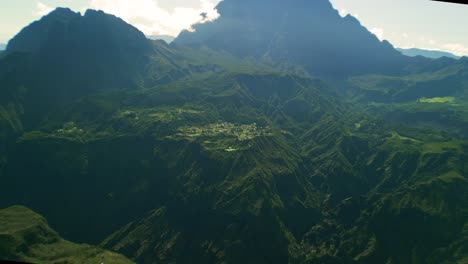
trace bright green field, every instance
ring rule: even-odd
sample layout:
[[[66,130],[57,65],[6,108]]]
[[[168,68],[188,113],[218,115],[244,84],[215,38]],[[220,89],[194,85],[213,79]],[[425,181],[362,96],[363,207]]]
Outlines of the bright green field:
[[[455,97],[443,97],[425,98],[423,97],[418,100],[418,102],[423,103],[451,103],[455,101]]]

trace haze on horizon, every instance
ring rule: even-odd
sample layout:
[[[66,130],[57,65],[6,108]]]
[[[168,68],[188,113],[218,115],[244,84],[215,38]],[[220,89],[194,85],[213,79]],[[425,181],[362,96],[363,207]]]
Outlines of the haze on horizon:
[[[330,0],[334,6],[342,16],[350,14],[356,17],[365,26],[381,40],[386,39],[396,47],[407,48],[417,48],[447,51],[461,56],[468,55],[468,28],[463,26],[468,24],[468,6],[423,0],[408,1],[404,0],[387,1],[381,0],[376,1],[362,0]],[[207,12],[207,21],[216,19],[219,15],[214,9],[220,1],[215,0],[75,0],[26,0],[22,1],[10,1],[3,3],[0,12],[0,43],[6,43],[25,26],[45,15],[56,7],[68,7],[76,11],[84,12],[88,8],[102,10],[120,17],[138,28],[147,35],[166,35],[177,36],[182,29],[190,29],[192,24],[202,21],[201,13]]]

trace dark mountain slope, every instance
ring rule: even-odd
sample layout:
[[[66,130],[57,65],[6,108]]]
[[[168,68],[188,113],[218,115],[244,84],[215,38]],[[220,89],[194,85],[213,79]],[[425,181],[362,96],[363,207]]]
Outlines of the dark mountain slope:
[[[264,59],[274,64],[290,63],[301,65],[311,74],[330,79],[336,79],[360,73],[395,72],[401,70],[404,64],[408,62],[408,58],[402,55],[387,42],[381,42],[365,28],[352,15],[342,18],[332,6],[328,0],[307,1],[303,0],[283,1],[278,0],[268,1],[224,0],[217,7],[221,17],[214,22],[195,25],[195,32],[183,31],[173,43],[196,47],[201,45],[210,47],[217,50],[224,50],[236,55],[244,57],[250,56]]]
[[[126,88],[134,85],[133,79],[142,71],[142,67],[153,50],[151,43],[142,33],[119,18],[98,11],[88,10],[83,16],[68,9],[59,8],[25,28],[9,42],[6,52],[11,53],[18,52],[31,54],[46,68],[38,75],[45,79],[49,78],[59,83],[67,81],[71,87],[62,92],[72,96],[78,93],[98,88]]]
[[[463,243],[466,239],[466,226],[468,217],[466,191],[468,184],[466,177],[466,169],[462,164],[466,163],[466,142],[450,142],[428,143],[395,135],[386,139],[384,143],[374,150],[374,155],[367,159],[363,173],[367,179],[375,181],[375,187],[364,197],[353,196],[341,202],[327,220],[311,229],[303,241],[308,249],[316,252],[308,263],[322,263],[324,256],[333,255],[339,264],[346,260],[352,263],[462,263],[468,255]]]
[[[5,101],[11,98],[19,99],[24,109],[24,124],[29,127],[36,125],[45,115],[78,99],[83,96],[100,91],[128,88],[137,88],[170,82],[185,76],[191,72],[176,63],[177,58],[172,50],[163,42],[154,42],[148,39],[137,29],[118,18],[100,11],[88,10],[83,16],[68,9],[58,8],[40,20],[33,23],[24,29],[10,41],[5,56],[0,64],[0,82],[3,88],[1,92]]]
[[[40,20],[23,29],[16,37],[9,42],[8,50],[0,57],[0,176],[8,159],[6,152],[24,130],[32,130],[51,114],[55,113],[84,96],[101,91],[129,88],[136,88],[171,82],[191,73],[190,64],[182,66],[176,61],[182,59],[178,52],[171,49],[164,43],[147,40],[143,34],[120,19],[97,11],[88,10],[84,16],[67,9],[59,8]],[[202,64],[196,70],[201,73],[206,70]]]

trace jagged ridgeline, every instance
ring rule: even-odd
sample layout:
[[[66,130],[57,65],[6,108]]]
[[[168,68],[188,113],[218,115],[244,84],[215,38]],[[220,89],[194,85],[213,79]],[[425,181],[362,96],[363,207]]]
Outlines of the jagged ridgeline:
[[[175,41],[175,43],[196,47],[202,45],[218,50],[224,50],[242,57],[251,57],[261,58],[267,62],[275,64],[281,64],[290,63],[304,67],[311,75],[318,76],[336,81],[349,75],[373,72],[398,72],[408,60],[391,46],[387,41],[381,42],[372,34],[355,18],[350,15],[342,18],[328,0],[293,0],[289,1],[277,0],[260,0],[256,1],[240,0],[221,1],[217,8],[221,16],[213,22],[194,25],[195,32],[183,31]]]
[[[381,42],[350,16],[342,18],[328,1],[266,1],[224,0],[217,6],[221,17],[215,21],[194,26],[196,32],[184,32],[171,44],[149,40],[138,30],[120,19],[102,12],[90,10],[83,15],[61,7],[22,30],[9,44],[0,61],[0,207],[8,209],[0,210],[0,259],[48,263],[92,263],[106,259],[105,263],[184,263],[295,263],[465,263],[468,259],[468,169],[466,60],[410,58],[402,55],[386,42]],[[309,77],[320,76],[329,82]],[[19,203],[43,215],[39,216]],[[79,245],[68,241],[95,245]]]

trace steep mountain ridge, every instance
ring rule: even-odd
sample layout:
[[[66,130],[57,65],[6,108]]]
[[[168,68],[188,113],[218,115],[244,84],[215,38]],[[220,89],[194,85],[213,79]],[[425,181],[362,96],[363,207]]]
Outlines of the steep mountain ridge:
[[[153,47],[142,33],[119,18],[97,11],[89,10],[83,15],[64,8],[57,8],[56,10],[25,28],[8,43],[6,54],[19,53],[32,57],[34,63],[40,64],[44,70],[30,74],[36,74],[40,81],[40,85],[54,86],[54,83],[69,83],[66,88],[51,87],[56,96],[60,90],[62,99],[73,98],[97,89],[106,89],[129,88],[135,85],[135,81],[153,52]],[[48,92],[41,90],[36,96],[42,96]],[[41,69],[36,67],[36,71]]]
[[[220,18],[212,22],[195,25],[193,32],[183,31],[173,43],[195,47],[200,46],[207,46],[216,50],[223,50],[239,56],[261,58],[273,64],[279,64],[287,62],[303,66],[312,75],[328,79],[346,78],[348,76],[361,73],[398,72],[410,60],[398,52],[386,41],[381,42],[365,28],[352,16],[341,17],[328,0],[306,1],[301,0],[285,1],[269,1],[263,0],[252,3],[240,0],[226,0],[219,3],[217,9],[220,14]]]
[[[43,56],[50,56],[53,54],[60,56],[74,52],[84,51],[89,52],[94,51],[93,57],[99,54],[98,50],[105,53],[100,55],[104,57],[106,52],[113,53],[118,50],[122,53],[118,56],[136,56],[151,51],[151,46],[144,34],[134,27],[128,24],[119,18],[105,13],[101,11],[87,10],[83,16],[67,8],[57,8],[48,15],[26,27],[11,40],[8,42],[7,52],[47,53]]]

